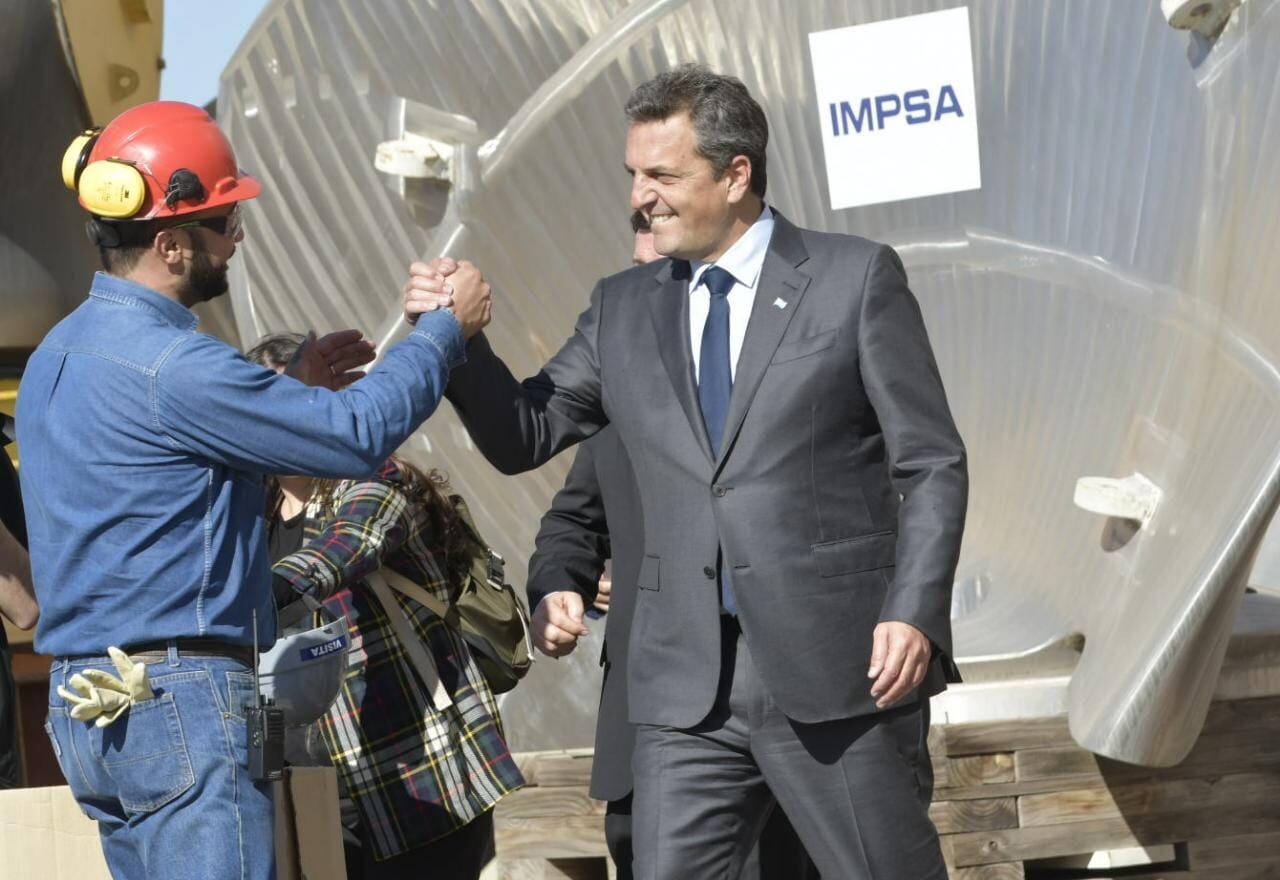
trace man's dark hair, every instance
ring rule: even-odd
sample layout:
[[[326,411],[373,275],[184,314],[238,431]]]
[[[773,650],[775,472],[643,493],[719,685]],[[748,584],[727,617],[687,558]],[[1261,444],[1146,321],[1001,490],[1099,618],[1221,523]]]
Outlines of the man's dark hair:
[[[86,233],[91,242],[98,247],[100,262],[106,272],[117,276],[126,274],[134,268],[145,253],[153,245],[156,235],[164,230],[193,224],[188,218],[180,216],[138,221],[113,221],[95,217],[86,222]],[[197,252],[206,252],[199,237],[192,237],[192,249]]]
[[[751,164],[751,191],[763,199],[767,185],[766,154],[768,139],[768,122],[763,110],[741,81],[734,77],[717,74],[700,64],[686,64],[656,76],[637,87],[626,102],[625,112],[631,124],[660,121],[680,113],[688,113],[693,125],[699,154],[711,163],[717,180],[723,176],[732,160],[739,155],[746,156]]]
[[[286,332],[264,336],[244,354],[249,361],[271,369],[281,369],[286,368],[306,340],[306,336],[299,333]]]
[[[631,226],[633,233],[646,232],[650,231],[651,226],[649,220],[645,214],[639,210],[634,210],[630,219]]]
[[[148,246],[113,247],[106,247],[99,245],[99,252],[100,260],[104,271],[112,275],[123,276],[133,269],[148,249]]]

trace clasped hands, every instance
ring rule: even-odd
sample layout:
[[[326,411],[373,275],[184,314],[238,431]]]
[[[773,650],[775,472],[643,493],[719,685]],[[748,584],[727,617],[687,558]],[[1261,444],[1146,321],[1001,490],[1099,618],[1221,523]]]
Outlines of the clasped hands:
[[[897,620],[878,623],[874,631],[872,652],[867,677],[874,680],[869,693],[877,699],[877,709],[887,709],[899,701],[922,682],[932,657],[932,647],[927,637],[914,626]],[[566,656],[576,648],[579,638],[589,632],[583,621],[585,610],[583,597],[573,590],[549,593],[539,603],[532,616],[530,630],[534,644],[542,653],[555,658]]]
[[[404,317],[408,323],[415,324],[420,315],[442,308],[450,308],[461,325],[464,337],[469,339],[490,322],[492,307],[491,287],[472,263],[437,257],[429,263],[416,262],[410,266],[410,277],[402,289]],[[311,332],[283,372],[307,385],[340,391],[366,374],[361,368],[372,362],[376,354],[374,346],[359,330],[350,329],[319,336]]]
[[[490,322],[492,314],[492,290],[475,265],[466,260],[456,261],[447,257],[438,257],[428,263],[416,262],[410,266],[410,275],[403,288],[403,304],[405,321],[415,325],[420,315],[444,308],[450,309],[461,325],[464,337],[470,339]]]

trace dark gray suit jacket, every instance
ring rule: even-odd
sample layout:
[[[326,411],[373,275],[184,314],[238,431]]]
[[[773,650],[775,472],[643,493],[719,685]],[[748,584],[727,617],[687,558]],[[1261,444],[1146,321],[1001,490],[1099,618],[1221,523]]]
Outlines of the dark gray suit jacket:
[[[612,558],[612,587],[601,662],[605,670],[596,729],[591,795],[600,800],[617,801],[632,793],[631,761],[636,728],[628,722],[626,668],[630,632],[636,598],[636,582],[643,553],[643,535],[639,494],[624,447],[613,427],[606,428],[580,446],[563,488],[556,495],[538,530],[535,552],[529,561],[528,597],[531,610],[549,593],[570,589],[581,594],[588,606],[594,601],[604,560]]]
[[[717,548],[732,567],[740,624],[761,677],[779,709],[797,722],[812,723],[876,712],[866,674],[875,624],[891,619],[916,625],[944,654],[950,654],[950,595],[967,505],[966,453],[952,419],[919,308],[893,249],[860,238],[802,230],[777,215],[735,376],[722,451],[713,457],[701,420],[689,347],[688,263],[667,259],[600,280],[571,338],[537,375],[520,384],[479,334],[468,346],[468,362],[453,372],[447,393],[486,458],[506,473],[528,470],[613,422],[627,450],[642,496],[645,542],[629,655],[629,696],[632,721],[683,728],[699,724],[713,705],[720,669]],[[926,693],[945,686],[936,676],[926,680]]]

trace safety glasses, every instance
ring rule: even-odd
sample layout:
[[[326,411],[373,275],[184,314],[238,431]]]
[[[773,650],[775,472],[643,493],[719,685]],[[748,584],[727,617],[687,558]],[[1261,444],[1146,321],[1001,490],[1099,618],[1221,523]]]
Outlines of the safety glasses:
[[[188,227],[199,226],[236,240],[243,228],[243,216],[241,204],[237,202],[229,213],[222,216],[200,218],[169,227],[175,229]]]

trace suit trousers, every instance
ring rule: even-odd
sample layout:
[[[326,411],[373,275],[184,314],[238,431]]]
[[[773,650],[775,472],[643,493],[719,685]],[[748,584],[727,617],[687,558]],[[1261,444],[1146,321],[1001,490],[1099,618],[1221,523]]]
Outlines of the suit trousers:
[[[764,826],[760,839],[745,860],[739,880],[819,880],[819,874],[804,849],[784,812],[775,809]],[[632,795],[622,799],[608,802],[605,819],[605,834],[607,847],[617,869],[617,880],[633,880],[632,821]]]
[[[714,707],[704,722],[689,730],[639,724],[634,755],[634,875],[641,880],[736,879],[775,804],[786,813],[822,877],[856,880],[946,880],[947,875],[936,830],[927,813],[932,794],[932,770],[927,749],[928,703],[918,703],[871,715],[806,725],[787,718],[774,704],[757,673],[746,642],[732,618],[722,618],[722,671]]]

